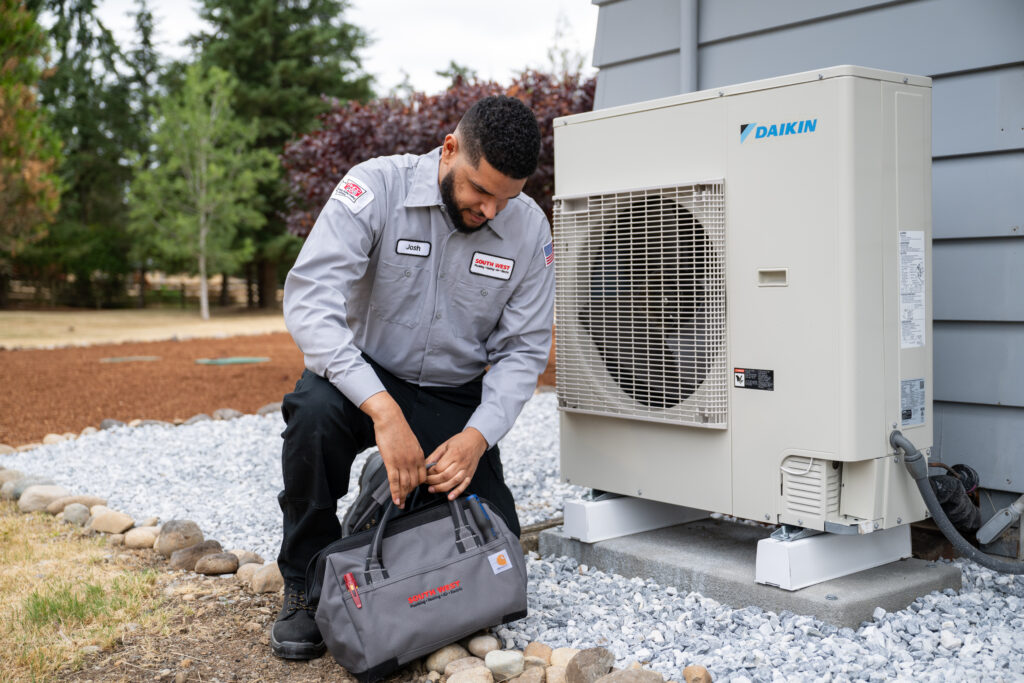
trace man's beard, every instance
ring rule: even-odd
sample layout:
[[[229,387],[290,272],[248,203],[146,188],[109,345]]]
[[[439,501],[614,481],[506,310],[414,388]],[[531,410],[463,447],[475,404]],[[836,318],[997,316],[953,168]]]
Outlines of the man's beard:
[[[449,216],[456,230],[462,233],[470,234],[478,231],[488,225],[487,221],[476,227],[470,226],[465,223],[462,217],[462,211],[456,202],[454,192],[454,169],[441,179],[440,189],[443,202]]]

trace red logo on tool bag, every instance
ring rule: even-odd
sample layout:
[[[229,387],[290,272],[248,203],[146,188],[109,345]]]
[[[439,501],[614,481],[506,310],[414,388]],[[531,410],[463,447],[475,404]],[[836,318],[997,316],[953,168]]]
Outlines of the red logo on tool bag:
[[[425,591],[408,597],[407,600],[410,606],[416,606],[430,600],[438,599],[448,594],[463,590],[460,586],[461,580],[456,581],[434,588]]]

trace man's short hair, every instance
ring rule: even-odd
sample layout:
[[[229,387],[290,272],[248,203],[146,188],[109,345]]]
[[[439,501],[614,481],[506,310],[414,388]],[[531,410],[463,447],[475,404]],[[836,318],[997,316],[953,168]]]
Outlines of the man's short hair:
[[[481,155],[500,173],[515,179],[527,178],[536,170],[540,147],[540,131],[535,115],[524,103],[513,97],[494,95],[479,100],[465,113],[457,128],[461,145],[474,167],[478,166]]]

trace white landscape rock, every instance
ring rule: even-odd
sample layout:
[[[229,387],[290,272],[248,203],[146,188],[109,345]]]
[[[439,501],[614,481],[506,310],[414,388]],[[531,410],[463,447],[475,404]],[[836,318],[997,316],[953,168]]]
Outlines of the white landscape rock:
[[[963,642],[961,639],[948,630],[942,630],[940,633],[940,644],[948,650],[957,650],[962,646]]]
[[[239,549],[233,549],[226,551],[238,557],[238,563],[240,567],[246,564],[254,563],[258,565],[264,564],[265,560],[259,555],[250,551]]]
[[[501,645],[497,638],[490,635],[482,635],[471,638],[467,645],[467,649],[475,656],[482,659],[490,652],[501,649]]]
[[[244,584],[251,584],[252,579],[256,572],[263,566],[255,563],[248,563],[239,566],[235,574],[237,579]]]
[[[65,506],[61,512],[57,514],[63,515],[62,520],[63,522],[80,526],[85,526],[89,519],[90,515],[88,508],[84,505],[80,503],[72,503]]]
[[[260,566],[260,568],[253,574],[251,581],[251,587],[254,592],[259,593],[268,593],[275,592],[282,589],[284,585],[283,577],[276,562]]]
[[[491,683],[495,680],[490,670],[483,666],[481,666],[456,672],[451,676],[447,678],[447,683]]]
[[[524,657],[522,653],[517,651],[503,650],[495,650],[488,653],[485,658],[485,663],[487,667],[492,673],[496,681],[505,681],[514,678],[523,672],[524,668]]]
[[[124,543],[127,548],[139,549],[152,548],[155,542],[159,532],[159,528],[152,526],[132,528],[126,532]]]
[[[545,671],[546,683],[566,683],[566,670],[565,666],[555,665],[547,667]]]
[[[69,491],[63,487],[58,485],[35,485],[25,489],[18,501],[19,510],[24,513],[44,511],[50,503],[60,498],[71,495]]]
[[[550,665],[555,666],[566,667],[571,659],[580,651],[578,649],[569,647],[563,647],[561,648],[557,648],[552,651],[550,657]]]
[[[122,534],[133,527],[134,521],[131,516],[116,510],[104,509],[94,513],[88,527],[95,531],[110,534]],[[92,510],[96,510],[103,506],[95,506]]]
[[[434,671],[443,672],[451,662],[470,656],[470,653],[460,645],[456,644],[453,644],[443,647],[426,658],[426,668],[430,671]]]

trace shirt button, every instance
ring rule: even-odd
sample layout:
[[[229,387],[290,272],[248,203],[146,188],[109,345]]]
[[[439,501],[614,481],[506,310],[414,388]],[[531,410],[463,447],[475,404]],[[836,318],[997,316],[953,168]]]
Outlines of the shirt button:
[[[442,318],[442,314],[441,312],[437,312],[435,315],[435,320],[439,320]]]
[[[439,279],[445,279],[445,275],[442,271],[442,273],[439,273]]]
[[[409,270],[405,270],[404,273],[404,277],[410,277],[411,275],[411,271]]]
[[[483,288],[480,292],[481,296],[485,297],[488,295],[488,291],[484,289]]]

